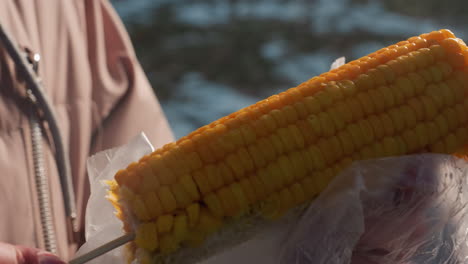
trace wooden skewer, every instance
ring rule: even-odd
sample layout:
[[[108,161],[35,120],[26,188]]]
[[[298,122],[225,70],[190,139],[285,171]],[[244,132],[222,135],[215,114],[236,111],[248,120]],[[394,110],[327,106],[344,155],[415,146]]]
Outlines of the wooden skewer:
[[[131,233],[130,234],[126,234],[111,241],[88,252],[69,261],[69,264],[82,264],[87,262],[112,250],[125,244],[135,239],[135,235]]]

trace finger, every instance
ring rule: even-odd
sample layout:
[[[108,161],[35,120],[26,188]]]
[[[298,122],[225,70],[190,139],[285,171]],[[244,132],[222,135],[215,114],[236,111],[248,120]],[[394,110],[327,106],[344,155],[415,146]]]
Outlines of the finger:
[[[18,264],[65,264],[65,262],[55,255],[49,252],[41,250],[34,248],[20,246],[16,246],[17,252],[17,259],[19,260]]]
[[[48,252],[33,248],[21,246],[16,246],[0,242],[0,263],[3,264],[64,264],[66,263],[56,256]]]

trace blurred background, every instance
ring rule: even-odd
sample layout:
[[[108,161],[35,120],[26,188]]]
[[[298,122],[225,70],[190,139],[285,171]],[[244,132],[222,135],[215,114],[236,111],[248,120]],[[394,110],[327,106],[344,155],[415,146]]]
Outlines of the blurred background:
[[[345,56],[347,61],[353,60],[376,50],[412,36],[442,28],[451,29],[458,37],[467,39],[468,33],[465,26],[468,21],[468,1],[460,0],[446,1],[432,0],[222,0],[111,0],[124,22],[131,37],[139,59],[159,99],[177,139],[197,128],[266,97],[294,86],[316,75],[329,70],[331,63],[338,57]]]

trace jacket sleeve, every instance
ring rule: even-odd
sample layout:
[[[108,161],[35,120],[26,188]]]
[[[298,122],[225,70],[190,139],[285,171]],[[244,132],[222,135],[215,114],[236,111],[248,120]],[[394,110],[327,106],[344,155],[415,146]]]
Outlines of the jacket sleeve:
[[[92,74],[93,91],[92,95],[95,106],[96,122],[93,126],[95,130],[91,153],[127,143],[130,139],[142,132],[146,134],[156,148],[175,139],[173,135],[160,105],[136,57],[128,35],[122,23],[110,4],[107,0],[98,1],[92,0],[86,0],[86,26],[88,41],[90,66]]]

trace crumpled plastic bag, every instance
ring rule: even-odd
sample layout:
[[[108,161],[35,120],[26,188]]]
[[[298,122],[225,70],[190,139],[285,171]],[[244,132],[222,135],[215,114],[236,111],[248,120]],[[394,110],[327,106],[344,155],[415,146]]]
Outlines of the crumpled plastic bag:
[[[310,205],[285,241],[281,256],[281,264],[297,264],[388,263],[466,263],[468,258],[467,234],[468,230],[468,187],[467,180],[468,164],[463,160],[447,155],[425,154],[356,162],[337,177],[320,197]]]

